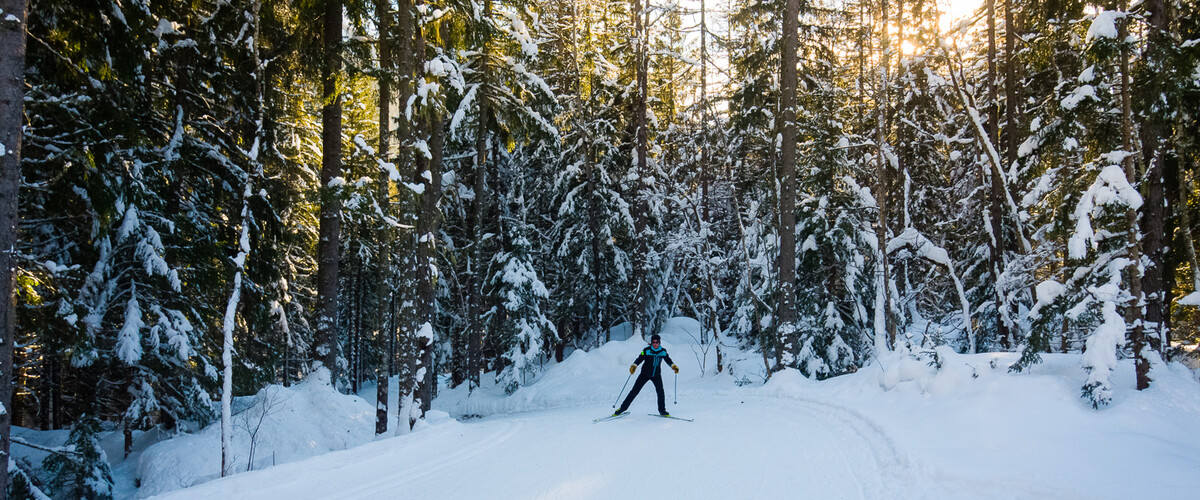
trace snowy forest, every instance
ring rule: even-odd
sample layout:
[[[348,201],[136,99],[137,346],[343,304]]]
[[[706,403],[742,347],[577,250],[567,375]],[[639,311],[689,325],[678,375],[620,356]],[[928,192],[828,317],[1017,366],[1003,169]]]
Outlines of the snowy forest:
[[[701,345],[728,349],[759,351],[767,372],[790,367],[817,381],[856,371],[882,352],[915,353],[946,345],[959,353],[1018,352],[1010,371],[1028,370],[1047,353],[1083,353],[1078,395],[1095,409],[1112,403],[1111,372],[1119,359],[1135,359],[1138,389],[1154,385],[1155,365],[1189,355],[1200,340],[1200,269],[1193,232],[1200,217],[1200,5],[1194,0],[982,0],[967,7],[933,0],[100,0],[0,0],[0,284],[11,301],[0,307],[0,442],[7,462],[11,428],[68,429],[78,452],[57,457],[58,488],[84,487],[100,456],[86,451],[100,430],[124,432],[128,452],[134,431],[188,429],[230,419],[230,399],[329,370],[335,387],[348,393],[398,375],[401,422],[387,420],[388,383],[381,383],[379,434],[423,418],[444,375],[453,387],[496,383],[512,393],[566,352],[599,348],[618,324],[646,337],[677,315],[699,320]]]

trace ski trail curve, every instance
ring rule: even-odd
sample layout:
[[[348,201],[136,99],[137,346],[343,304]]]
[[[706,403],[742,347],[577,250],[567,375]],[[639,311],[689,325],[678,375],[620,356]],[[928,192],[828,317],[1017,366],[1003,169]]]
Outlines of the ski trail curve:
[[[435,474],[445,469],[462,463],[489,451],[503,444],[519,433],[524,428],[524,422],[517,420],[498,422],[500,428],[484,437],[444,455],[437,456],[431,460],[421,462],[410,470],[382,477],[381,479],[364,483],[338,494],[338,498],[381,498],[398,491],[404,491],[404,485]]]
[[[808,414],[829,436],[833,448],[837,450],[851,475],[860,485],[861,498],[879,498],[896,489],[898,480],[907,476],[905,472],[907,460],[900,455],[894,443],[881,428],[864,416],[852,410],[825,402],[793,397],[790,401],[792,408]],[[864,471],[861,464],[852,459],[865,456],[871,458],[873,468]],[[837,438],[847,436],[854,438],[850,440]]]

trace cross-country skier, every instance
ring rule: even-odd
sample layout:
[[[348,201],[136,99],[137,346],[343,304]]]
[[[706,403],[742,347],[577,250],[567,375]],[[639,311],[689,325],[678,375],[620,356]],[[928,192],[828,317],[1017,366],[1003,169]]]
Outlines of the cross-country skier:
[[[677,375],[680,369],[673,362],[665,349],[661,347],[661,340],[659,334],[653,334],[651,338],[650,346],[643,349],[630,368],[631,375],[636,371],[638,363],[642,363],[642,370],[630,392],[614,415],[620,415],[626,411],[647,381],[653,381],[656,390],[659,415],[669,416],[665,406],[665,398],[661,372],[659,368],[660,362],[665,360]]]

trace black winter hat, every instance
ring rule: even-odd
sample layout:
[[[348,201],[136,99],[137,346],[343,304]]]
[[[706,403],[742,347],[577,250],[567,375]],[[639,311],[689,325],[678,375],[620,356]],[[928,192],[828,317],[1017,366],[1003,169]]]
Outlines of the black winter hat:
[[[656,341],[661,341],[661,339],[659,335],[657,334],[653,334],[651,337],[651,342]]]

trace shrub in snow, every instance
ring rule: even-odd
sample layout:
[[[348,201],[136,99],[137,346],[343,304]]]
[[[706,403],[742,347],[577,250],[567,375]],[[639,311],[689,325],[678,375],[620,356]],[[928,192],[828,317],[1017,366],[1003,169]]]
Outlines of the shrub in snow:
[[[94,417],[85,415],[76,422],[71,431],[66,444],[68,452],[49,455],[42,465],[50,475],[49,484],[56,496],[61,498],[100,499],[113,499],[113,483],[111,469],[106,455],[100,445],[97,435],[100,430],[100,422]]]
[[[10,476],[10,481],[7,498],[14,500],[49,500],[49,498],[31,482],[29,478],[21,468],[16,466],[15,462],[10,462],[9,472]]]

